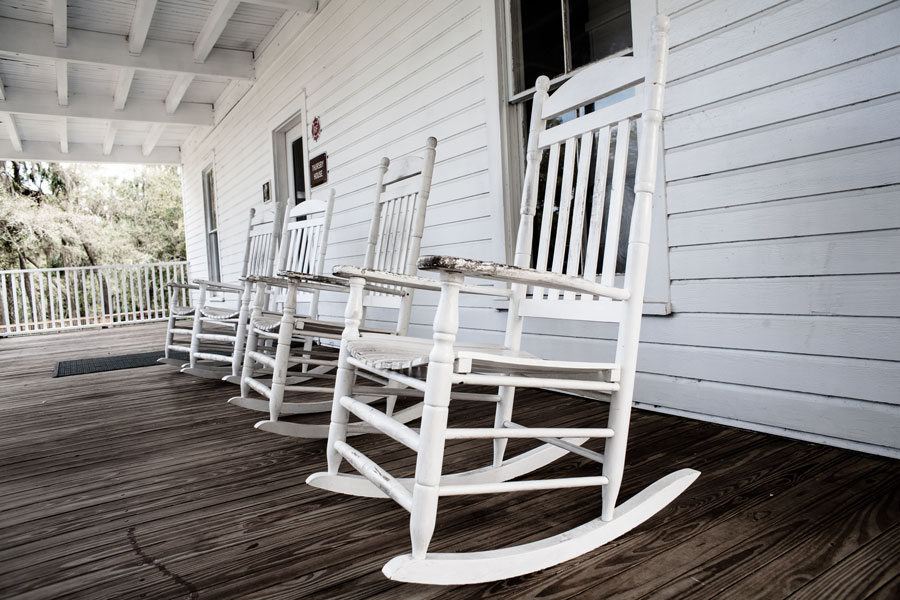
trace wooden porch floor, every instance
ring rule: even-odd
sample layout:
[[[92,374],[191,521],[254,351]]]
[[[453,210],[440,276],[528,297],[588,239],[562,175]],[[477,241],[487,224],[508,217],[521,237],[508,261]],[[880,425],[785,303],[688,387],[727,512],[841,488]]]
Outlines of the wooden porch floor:
[[[668,508],[635,531],[589,555],[542,572],[499,583],[449,588],[397,584],[383,578],[379,568],[393,555],[408,552],[407,514],[391,502],[331,495],[303,484],[306,475],[324,465],[323,442],[289,440],[252,429],[258,415],[224,404],[234,387],[183,375],[165,366],[51,379],[55,361],[154,350],[162,344],[163,328],[155,325],[0,340],[0,597],[21,599],[102,598],[192,599],[396,598],[767,598],[900,598],[900,467],[896,461],[673,417],[638,411],[634,418],[624,498],[667,472],[686,465],[703,471],[699,480]],[[594,516],[596,490],[446,499],[440,512],[433,550],[470,550],[542,537],[574,526]],[[537,414],[552,414],[553,423],[571,423],[593,412],[604,418],[605,405],[544,393],[520,397],[518,421],[533,423]],[[411,454],[387,440],[369,436],[357,444],[400,475],[412,471]],[[578,457],[555,463],[554,472],[573,474],[589,469]],[[448,462],[459,465],[469,454],[455,451]],[[481,413],[473,410],[465,418],[472,423]]]

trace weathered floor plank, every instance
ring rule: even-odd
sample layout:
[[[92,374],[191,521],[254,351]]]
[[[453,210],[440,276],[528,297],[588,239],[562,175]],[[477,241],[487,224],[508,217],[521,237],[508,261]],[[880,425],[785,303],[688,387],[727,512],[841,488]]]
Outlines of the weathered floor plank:
[[[28,599],[71,598],[261,598],[281,600],[304,598],[450,598],[890,598],[900,583],[900,470],[896,461],[652,413],[635,413],[623,496],[629,496],[667,472],[687,465],[703,472],[701,478],[673,504],[634,532],[592,553],[546,571],[493,584],[447,588],[397,584],[383,578],[379,569],[391,556],[408,551],[408,515],[390,502],[337,496],[303,485],[304,476],[324,466],[324,443],[267,436],[251,427],[260,416],[225,404],[235,387],[182,375],[171,367],[161,366],[53,379],[55,361],[147,351],[161,346],[163,326],[144,326],[0,340],[0,597]],[[576,490],[446,499],[441,506],[433,550],[473,550],[528,541],[568,529],[596,516],[597,490]],[[526,393],[517,402],[517,422],[562,425],[603,422],[606,406],[548,393]],[[399,476],[413,473],[413,454],[382,437],[362,436],[353,442]],[[490,456],[489,442],[473,450],[459,442],[448,445],[447,468],[460,468]],[[597,466],[571,456],[546,469],[559,477],[593,473]],[[490,416],[489,406],[475,405],[453,419],[474,426]]]

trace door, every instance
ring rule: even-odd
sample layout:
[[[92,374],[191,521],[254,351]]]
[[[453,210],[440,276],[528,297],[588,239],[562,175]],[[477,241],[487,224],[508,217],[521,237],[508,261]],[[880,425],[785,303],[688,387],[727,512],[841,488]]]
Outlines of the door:
[[[285,136],[288,178],[288,192],[293,201],[288,207],[298,204],[306,199],[305,187],[304,151],[303,142],[304,127],[302,123],[286,131]]]

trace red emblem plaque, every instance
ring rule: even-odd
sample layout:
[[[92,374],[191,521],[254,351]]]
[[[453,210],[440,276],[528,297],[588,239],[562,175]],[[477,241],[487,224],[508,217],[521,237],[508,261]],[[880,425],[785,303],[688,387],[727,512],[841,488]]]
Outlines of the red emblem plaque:
[[[318,141],[321,131],[321,127],[320,122],[318,117],[315,117],[312,122],[311,129],[312,136],[314,141]]]

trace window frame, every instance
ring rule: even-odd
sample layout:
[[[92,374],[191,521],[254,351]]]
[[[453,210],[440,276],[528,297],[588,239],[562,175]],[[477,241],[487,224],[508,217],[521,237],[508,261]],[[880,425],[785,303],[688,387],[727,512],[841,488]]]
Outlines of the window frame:
[[[525,134],[522,125],[525,121],[524,106],[534,93],[534,86],[515,94],[515,77],[512,46],[514,21],[511,0],[501,0],[502,10],[497,11],[493,29],[496,36],[493,43],[497,53],[496,63],[500,70],[498,78],[501,144],[499,150],[502,155],[501,160],[504,165],[502,186],[506,190],[504,207],[505,231],[505,248],[507,259],[512,256],[516,239],[521,196],[525,167],[524,162]],[[664,147],[661,137],[657,188],[653,201],[650,255],[645,293],[644,314],[665,315],[671,314],[670,281],[668,258],[667,213],[665,194]],[[656,0],[631,0],[632,47],[605,58],[624,55],[633,52],[636,57],[646,56],[650,34],[650,24],[656,13]],[[551,79],[551,92],[573,76],[590,65],[585,65]]]
[[[204,218],[205,240],[207,259],[207,276],[210,281],[221,281],[221,264],[220,260],[221,250],[218,232],[218,196],[216,188],[215,165],[211,162],[201,171]],[[212,219],[215,219],[215,228],[211,227]]]

